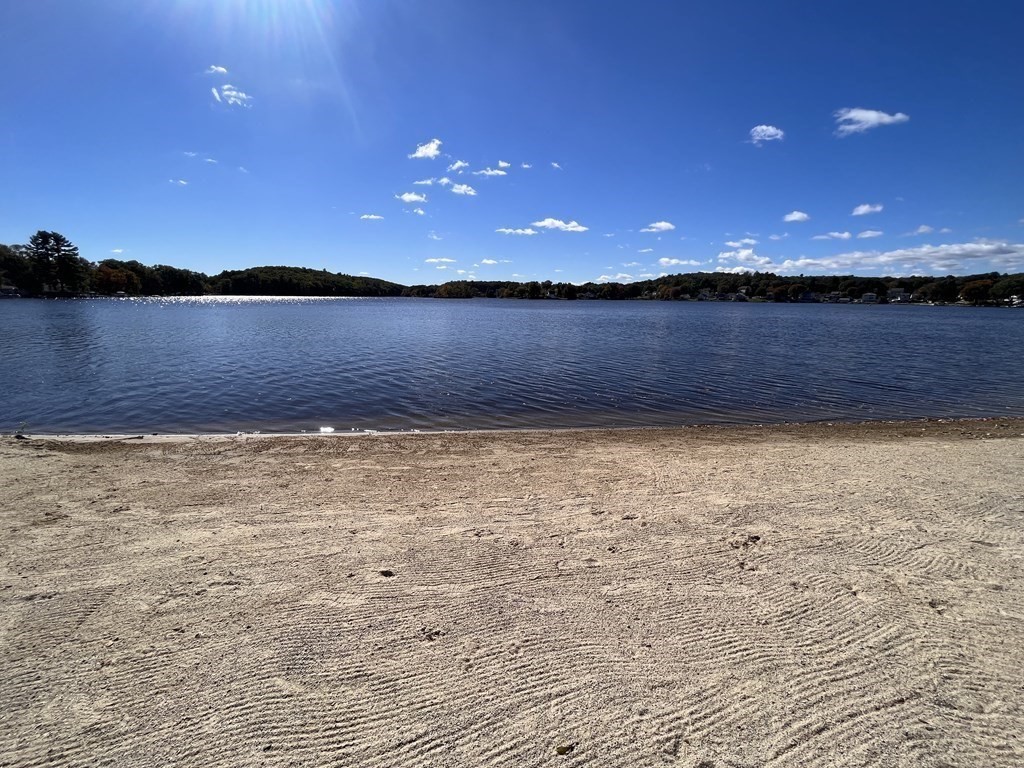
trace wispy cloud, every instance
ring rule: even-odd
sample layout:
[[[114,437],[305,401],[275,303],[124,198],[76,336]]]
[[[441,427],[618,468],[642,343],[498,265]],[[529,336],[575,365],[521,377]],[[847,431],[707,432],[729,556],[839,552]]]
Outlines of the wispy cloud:
[[[549,217],[539,221],[532,222],[532,226],[568,232],[583,232],[589,229],[575,221],[567,222]]]
[[[523,169],[530,169],[533,167],[532,164],[526,162],[522,162],[520,167]]]
[[[758,240],[749,237],[733,241],[726,241],[724,245],[734,248],[741,248],[739,247],[758,245]]]
[[[413,192],[406,192],[399,195],[395,195],[395,198],[409,204],[416,203],[426,202],[428,198],[424,194]]]
[[[114,248],[116,249],[111,249],[110,253],[117,254],[122,254],[125,250],[121,248]]]
[[[440,263],[456,263],[456,260],[449,258],[443,257],[438,258],[429,258],[425,259],[425,263],[435,264]]]
[[[461,171],[461,169],[469,167],[470,164],[467,161],[457,160],[447,167],[448,172],[457,172]]]
[[[418,215],[422,216],[426,214],[425,213],[424,209],[418,207],[411,210],[412,213]]]
[[[436,241],[440,241],[444,239],[434,231],[430,231],[427,235],[427,238]]]
[[[218,164],[218,160],[211,158],[206,158],[205,157],[204,162],[208,164]]]
[[[205,71],[205,75],[206,74],[227,75],[228,71],[225,67],[217,65],[212,65]]]
[[[775,241],[779,241],[785,239],[789,237],[789,233],[783,233],[781,234],[773,234],[769,235],[769,240]]]
[[[439,139],[435,138],[427,142],[418,145],[413,153],[408,154],[408,158],[413,159],[436,159],[440,154],[440,148],[443,142]]]
[[[189,182],[187,180],[179,179],[169,179],[169,183],[176,185],[182,186],[186,186]]]
[[[428,178],[426,179],[419,180],[411,182],[415,185],[433,185],[436,179],[432,178]]]
[[[676,229],[675,225],[667,221],[655,221],[640,230],[641,232],[650,233],[658,233],[670,231]]]
[[[833,231],[826,234],[812,236],[812,240],[831,240],[829,239],[847,240],[852,237],[851,233],[847,231]]]
[[[511,167],[511,163],[501,160],[499,160],[497,164],[499,169],[500,168],[507,168]]]
[[[469,196],[473,196],[477,195],[476,190],[467,184],[455,184],[451,186],[451,191],[455,194]]]
[[[483,265],[493,265],[498,264],[498,261],[493,259],[489,259],[485,258],[486,259],[482,259],[480,263]]]
[[[884,233],[883,231],[875,230],[866,230],[857,234],[857,239],[868,239],[882,236]]]
[[[662,258],[658,260],[658,264],[663,267],[674,266],[699,266],[701,262],[693,260],[683,260],[676,258]]]
[[[921,224],[917,229],[912,232],[907,234],[914,235],[921,235],[930,234],[934,232],[934,228],[931,226],[925,224]]]
[[[381,215],[375,214],[362,214],[359,218],[362,220],[382,220],[385,218]]]
[[[245,174],[249,174],[249,171],[246,167],[242,166],[238,166],[238,171]]]
[[[650,253],[654,251],[654,249],[652,248],[646,248],[638,250],[638,253]]]
[[[806,213],[798,210],[794,210],[783,217],[783,221],[795,223],[804,222],[808,221],[811,217]]]
[[[507,175],[507,171],[499,169],[486,168],[472,173],[473,175],[484,176],[503,176]]]
[[[248,103],[253,99],[250,95],[239,90],[234,85],[226,84],[217,88],[211,89],[215,100],[219,103],[225,103],[229,105],[248,108],[252,105]]]
[[[837,127],[835,132],[837,136],[842,137],[864,132],[875,127],[904,123],[910,120],[909,116],[903,113],[888,114],[881,111],[858,108],[845,108],[837,110],[833,115],[836,119]]]
[[[530,236],[538,234],[538,231],[531,228],[499,228],[495,230],[498,233],[509,235],[526,236]]]
[[[442,186],[446,186],[452,184],[452,181],[447,177],[442,177],[437,179],[437,183]]]
[[[784,131],[774,126],[761,124],[754,127],[750,130],[750,143],[760,147],[764,142],[777,141],[782,141],[784,138]]]
[[[187,157],[191,158],[196,157],[198,153],[193,151],[184,151],[182,154]]]
[[[851,215],[856,216],[860,216],[880,212],[882,211],[884,206],[881,204],[868,204],[867,203],[856,206],[853,210]]]
[[[550,164],[552,168],[559,170],[561,170],[562,166],[557,162],[551,162]]]
[[[614,275],[602,275],[597,278],[595,282],[618,282],[631,281],[634,279],[633,275],[626,273],[618,273]]]

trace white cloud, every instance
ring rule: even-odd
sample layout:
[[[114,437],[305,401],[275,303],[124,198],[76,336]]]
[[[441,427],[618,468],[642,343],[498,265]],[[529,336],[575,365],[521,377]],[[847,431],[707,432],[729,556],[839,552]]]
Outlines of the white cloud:
[[[641,266],[643,265],[639,262],[634,262],[636,261],[632,262],[623,263],[622,266],[628,268]]]
[[[438,263],[456,263],[456,260],[444,257],[439,258],[431,258],[425,259],[425,263],[437,264]]]
[[[451,180],[447,177],[442,177],[437,179],[437,183],[442,186],[446,186],[452,184]]]
[[[879,126],[903,123],[909,121],[909,116],[903,113],[888,114],[880,111],[860,108],[842,108],[833,113],[837,123],[836,135],[842,137],[863,132]]]
[[[484,176],[503,176],[508,175],[506,171],[498,169],[487,168],[479,171],[473,172],[473,175]]]
[[[605,233],[601,235],[604,237],[610,238],[615,237],[615,234],[613,233]]]
[[[662,258],[658,260],[658,264],[663,267],[674,266],[699,266],[701,262],[693,260],[683,260],[675,258]]]
[[[653,252],[654,248],[645,248],[639,250],[638,253],[649,253]]]
[[[475,196],[477,193],[475,189],[466,184],[454,184],[451,188],[452,192],[460,195]]]
[[[783,233],[781,234],[775,234],[769,235],[769,239],[775,241],[779,241],[785,239],[789,237],[789,233]]]
[[[425,143],[417,145],[416,150],[407,156],[411,159],[434,159],[440,155],[440,148],[443,142],[439,139],[435,138]]]
[[[407,203],[413,203],[426,202],[427,198],[425,195],[413,192],[406,192],[399,195],[395,195],[395,198]]]
[[[567,232],[583,232],[589,229],[575,221],[566,222],[549,217],[539,221],[532,222],[532,226],[548,229],[554,229]]]
[[[827,240],[832,239],[847,240],[852,237],[851,233],[847,231],[840,232],[836,231],[833,231],[826,234],[813,236],[812,239],[817,240]]]
[[[433,230],[427,234],[427,238],[436,241],[440,241],[444,238],[436,234]]]
[[[718,261],[736,261],[746,265],[761,268],[770,266],[772,264],[771,259],[757,255],[755,251],[751,248],[733,250],[718,253]]]
[[[878,237],[884,234],[882,231],[876,230],[866,230],[858,233],[857,238],[860,239],[866,239]]]
[[[951,233],[954,231],[950,228],[948,227],[944,227],[939,230],[939,233],[946,234]]]
[[[412,210],[412,214],[413,213],[420,216],[425,215],[425,213],[424,209],[418,207],[413,209]]]
[[[532,164],[526,162],[522,162],[520,167],[523,169],[529,169],[533,167]]]
[[[375,214],[364,214],[360,216],[360,220],[383,220],[384,218],[383,216]]]
[[[509,168],[511,165],[511,163],[505,161],[499,160],[498,163],[498,168]]]
[[[183,155],[187,157],[196,157],[197,153],[193,151],[185,151],[184,153],[183,151]]]
[[[757,239],[749,238],[744,238],[734,241],[728,241],[724,244],[733,248],[740,248],[746,246],[758,245]]]
[[[928,225],[922,224],[915,230],[910,234],[916,235],[920,235],[929,234],[934,232],[934,228]]]
[[[169,179],[169,183],[181,186],[185,186],[188,185],[188,181],[181,179]]]
[[[538,234],[537,230],[530,228],[521,228],[517,229],[511,228],[501,228],[494,230],[498,233],[509,235],[531,236]]]
[[[118,254],[122,254],[125,250],[121,248],[115,248],[110,251],[111,253]]]
[[[764,142],[775,141],[782,141],[784,137],[784,131],[774,126],[761,124],[756,126],[750,130],[750,143],[759,146]]]
[[[498,263],[498,261],[491,259],[486,259],[486,258],[481,260],[481,264],[486,265],[494,265]]]
[[[927,245],[889,251],[854,251],[821,258],[804,257],[777,261],[758,256],[749,249],[719,254],[719,261],[733,261],[745,266],[783,274],[796,274],[808,272],[839,274],[864,274],[870,272],[889,274],[898,271],[904,274],[947,274],[994,269],[1006,271],[1019,271],[1024,269],[1024,243],[980,240],[967,243],[939,245]]]
[[[750,267],[742,266],[727,267],[717,266],[714,271],[717,273],[732,274],[742,274],[751,273],[757,270]]]
[[[243,173],[248,174],[249,172],[247,168],[243,166],[238,166],[238,170]]]
[[[435,267],[435,268],[439,270],[445,270],[449,268],[445,265],[439,265]]]
[[[469,167],[469,163],[461,160],[457,160],[447,167],[448,172],[457,172],[464,168]]]
[[[656,221],[651,223],[646,227],[639,230],[642,232],[648,232],[659,233],[673,230],[676,228],[674,224],[666,221]]]
[[[228,105],[239,106],[247,108],[251,106],[248,102],[252,100],[251,96],[239,90],[232,85],[226,84],[220,87],[219,92],[216,88],[212,89],[214,97],[218,102],[227,103]]]
[[[206,158],[205,157],[204,162],[210,164],[218,164],[218,161],[212,158]]]
[[[229,72],[225,67],[216,65],[211,65],[205,72],[205,74],[210,74],[225,75]]]
[[[783,216],[783,221],[788,222],[807,222],[811,217],[805,212],[795,210]]]
[[[211,91],[214,98],[218,103],[221,102],[220,94],[217,88],[213,87]],[[194,157],[194,152],[193,155]]]
[[[425,185],[429,186],[434,184],[435,180],[434,178],[428,178],[426,179],[419,180],[412,182],[415,185]]]
[[[562,167],[559,163],[555,162],[551,162],[551,167],[555,169],[561,170],[563,168]]]
[[[856,216],[860,216],[883,211],[883,204],[865,204],[867,203],[856,206],[853,210],[851,215]]]
[[[596,282],[606,282],[613,281],[617,282],[626,281],[630,281],[634,279],[631,274],[623,273],[619,273],[614,275],[602,275],[597,278]]]

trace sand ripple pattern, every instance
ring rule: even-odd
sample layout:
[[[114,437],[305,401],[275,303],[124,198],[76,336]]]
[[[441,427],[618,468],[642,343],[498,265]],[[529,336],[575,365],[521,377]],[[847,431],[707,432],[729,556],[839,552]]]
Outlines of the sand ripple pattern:
[[[829,439],[745,430],[381,437],[67,444],[0,443],[3,535],[0,539],[0,765],[7,766],[609,766],[1006,766],[1024,765],[1024,612],[1021,591],[1024,580],[1024,428],[989,424],[978,428],[914,427],[914,437],[841,428]]]

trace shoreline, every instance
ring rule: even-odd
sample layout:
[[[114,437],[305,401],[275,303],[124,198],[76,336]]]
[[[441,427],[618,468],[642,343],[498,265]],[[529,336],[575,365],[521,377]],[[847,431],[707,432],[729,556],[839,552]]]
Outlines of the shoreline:
[[[317,439],[436,436],[495,436],[581,434],[673,433],[706,435],[733,432],[751,434],[794,434],[805,432],[807,436],[820,437],[821,430],[849,433],[887,432],[919,429],[932,434],[941,434],[950,429],[983,429],[994,426],[999,429],[1021,429],[1024,435],[1024,417],[979,417],[863,420],[859,421],[828,421],[739,424],[720,424],[714,423],[660,426],[587,427],[465,429],[437,429],[393,430],[355,429],[324,432],[258,432],[142,433],[136,432],[114,433],[0,433],[0,440],[26,440],[70,442],[137,441],[146,443],[206,440]]]

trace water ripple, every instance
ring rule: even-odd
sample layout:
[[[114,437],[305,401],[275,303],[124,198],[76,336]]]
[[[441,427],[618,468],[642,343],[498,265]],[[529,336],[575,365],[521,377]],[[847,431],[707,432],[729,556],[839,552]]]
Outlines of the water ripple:
[[[1001,415],[1024,415],[1024,312],[959,308],[630,302],[445,301],[406,299],[314,299],[299,297],[186,297],[153,299],[0,302],[0,393],[0,430],[100,432],[291,431],[334,429],[433,429],[628,426]]]

